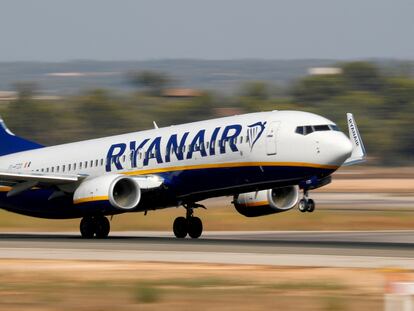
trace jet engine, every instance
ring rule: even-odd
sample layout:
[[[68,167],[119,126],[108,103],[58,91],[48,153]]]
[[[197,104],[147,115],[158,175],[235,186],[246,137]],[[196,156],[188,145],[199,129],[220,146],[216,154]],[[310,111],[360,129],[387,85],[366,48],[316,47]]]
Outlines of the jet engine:
[[[139,203],[141,196],[141,191],[137,182],[132,177],[110,174],[112,175],[104,175],[84,180],[74,192],[73,200],[74,204],[84,204],[89,202],[104,201],[109,202],[111,206],[119,210],[129,210],[135,208]]]
[[[299,191],[297,186],[289,186],[287,187],[275,188],[267,190],[239,194],[234,197],[233,203],[237,211],[241,214],[247,217],[254,217],[267,215],[286,211],[292,209],[297,204],[299,197]]]

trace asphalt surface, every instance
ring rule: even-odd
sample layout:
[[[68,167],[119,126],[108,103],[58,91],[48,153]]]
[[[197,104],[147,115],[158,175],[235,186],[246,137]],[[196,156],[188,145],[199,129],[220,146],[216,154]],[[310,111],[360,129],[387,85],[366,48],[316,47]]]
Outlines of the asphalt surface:
[[[207,232],[199,239],[175,239],[170,232],[135,232],[111,233],[111,238],[87,240],[80,238],[78,233],[0,233],[0,259],[7,259],[107,260],[172,262],[189,263],[250,264],[281,266],[313,266],[378,268],[387,267],[397,267],[414,269],[414,231],[365,231],[355,232],[343,231],[323,232],[317,231],[301,232],[266,232]]]

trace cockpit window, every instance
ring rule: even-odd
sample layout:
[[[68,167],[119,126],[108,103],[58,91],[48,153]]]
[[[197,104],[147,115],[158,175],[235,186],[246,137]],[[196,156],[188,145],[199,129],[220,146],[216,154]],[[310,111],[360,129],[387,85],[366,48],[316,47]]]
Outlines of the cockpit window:
[[[331,130],[329,126],[327,125],[316,125],[315,127],[314,125],[314,130],[317,131],[327,131]]]
[[[340,131],[339,127],[337,125],[333,124],[328,126],[334,131]]]
[[[305,126],[298,126],[295,131],[295,133],[303,135],[307,135],[315,131],[340,131],[340,130],[337,125],[309,125]]]
[[[295,133],[296,131],[296,133],[304,135],[304,127],[302,126],[298,126],[296,129]]]
[[[305,127],[304,135],[306,135],[312,133],[314,130],[312,126],[305,126],[304,129]]]

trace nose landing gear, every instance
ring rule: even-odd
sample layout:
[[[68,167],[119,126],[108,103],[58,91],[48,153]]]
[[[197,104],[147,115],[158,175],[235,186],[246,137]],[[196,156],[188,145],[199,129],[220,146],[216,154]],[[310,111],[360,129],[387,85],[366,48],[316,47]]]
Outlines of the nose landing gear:
[[[299,211],[303,212],[313,212],[315,209],[315,204],[314,200],[309,198],[308,195],[308,190],[304,190],[304,193],[303,198],[299,201],[298,206]]]
[[[173,229],[174,235],[178,238],[185,238],[188,234],[191,238],[195,239],[200,237],[202,233],[203,229],[203,225],[201,219],[193,215],[193,209],[199,207],[205,207],[198,204],[185,204],[184,206],[186,209],[186,217],[177,217],[174,221],[173,225]]]

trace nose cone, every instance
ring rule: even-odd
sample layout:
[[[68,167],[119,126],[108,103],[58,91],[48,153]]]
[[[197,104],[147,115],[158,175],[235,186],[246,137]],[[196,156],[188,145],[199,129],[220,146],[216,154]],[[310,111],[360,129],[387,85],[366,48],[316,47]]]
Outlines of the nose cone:
[[[341,165],[351,156],[353,147],[351,142],[348,137],[341,133],[341,135],[338,135],[331,141],[329,151],[332,163],[336,165]]]

